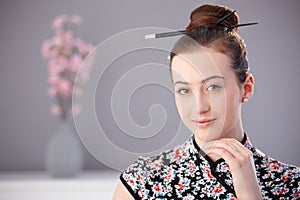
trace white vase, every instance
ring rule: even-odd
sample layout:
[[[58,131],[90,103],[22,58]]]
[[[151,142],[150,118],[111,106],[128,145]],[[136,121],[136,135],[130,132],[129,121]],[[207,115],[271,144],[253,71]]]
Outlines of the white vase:
[[[46,150],[46,168],[49,174],[54,177],[69,177],[77,175],[81,171],[83,163],[83,158],[82,145],[72,123],[66,120],[61,123],[57,131],[53,133],[53,135],[50,141]]]

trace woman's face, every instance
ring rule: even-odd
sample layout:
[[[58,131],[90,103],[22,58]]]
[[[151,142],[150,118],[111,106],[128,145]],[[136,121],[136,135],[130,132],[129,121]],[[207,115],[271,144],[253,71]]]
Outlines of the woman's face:
[[[186,53],[179,54],[173,58],[171,65],[175,94],[176,105],[180,116],[182,120],[189,130],[194,133],[197,141],[202,142],[214,140],[226,137],[234,137],[237,135],[241,135],[242,130],[241,117],[241,107],[242,91],[241,86],[233,70],[230,65],[230,58],[224,54],[217,52],[210,48],[206,48],[196,52]]]

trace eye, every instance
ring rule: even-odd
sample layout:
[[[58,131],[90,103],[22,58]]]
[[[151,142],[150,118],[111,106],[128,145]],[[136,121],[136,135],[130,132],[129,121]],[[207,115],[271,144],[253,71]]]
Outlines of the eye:
[[[185,95],[190,93],[190,90],[185,88],[184,89],[180,89],[176,92],[179,93],[181,95]]]
[[[219,85],[210,85],[207,87],[207,91],[212,91],[222,87],[218,86]]]

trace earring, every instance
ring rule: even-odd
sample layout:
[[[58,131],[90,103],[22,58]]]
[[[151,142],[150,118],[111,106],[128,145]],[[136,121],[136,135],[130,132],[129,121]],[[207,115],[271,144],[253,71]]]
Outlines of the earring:
[[[242,103],[247,103],[249,99],[247,98],[243,98]]]

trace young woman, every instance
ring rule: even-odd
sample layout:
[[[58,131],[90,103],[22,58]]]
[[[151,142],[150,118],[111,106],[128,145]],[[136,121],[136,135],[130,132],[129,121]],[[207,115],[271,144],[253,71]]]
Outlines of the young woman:
[[[251,199],[255,200],[262,199],[295,199],[300,198],[300,168],[283,163],[269,157],[254,147],[251,143],[243,128],[241,113],[242,105],[250,99],[254,90],[254,80],[249,71],[245,45],[237,32],[239,20],[237,15],[231,8],[215,5],[204,5],[192,11],[190,23],[186,29],[186,36],[181,37],[174,46],[170,59],[170,68],[175,91],[175,100],[179,115],[186,126],[193,134],[189,140],[173,149],[149,158],[140,158],[122,173],[113,199],[240,199],[244,200]]]

